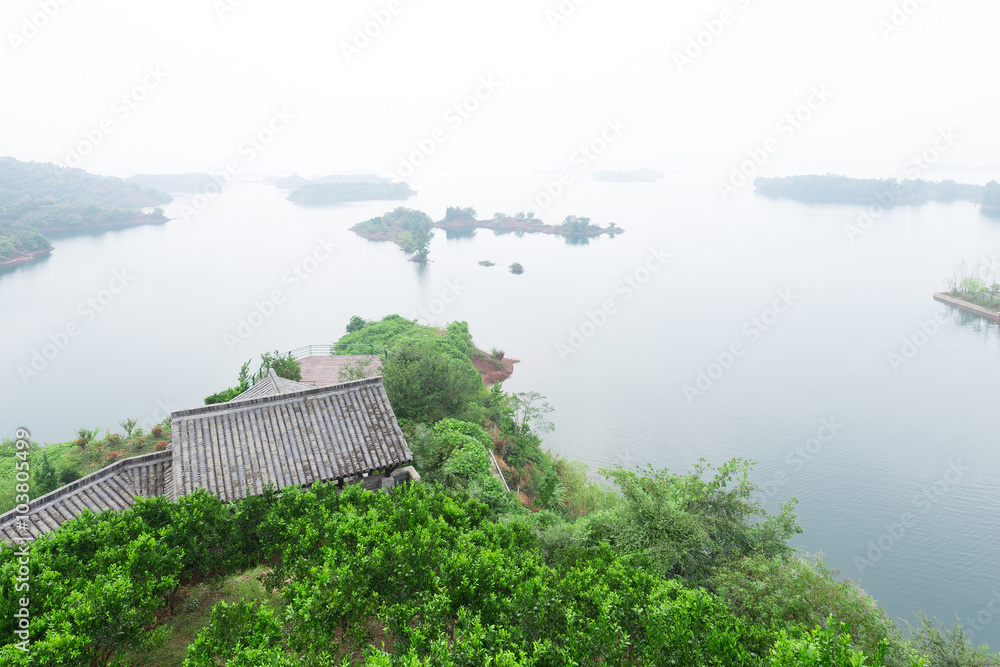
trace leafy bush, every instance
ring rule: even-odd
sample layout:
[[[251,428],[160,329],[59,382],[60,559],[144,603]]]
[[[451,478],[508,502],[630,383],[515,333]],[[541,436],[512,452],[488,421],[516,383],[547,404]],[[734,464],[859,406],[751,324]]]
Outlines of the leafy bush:
[[[165,450],[171,443],[168,441],[158,441],[154,446],[154,451],[158,451],[157,452]]]
[[[289,353],[282,355],[276,350],[272,353],[265,353],[261,355],[262,363],[261,370],[273,369],[278,376],[289,380],[302,381],[300,363]]]
[[[150,434],[154,437],[158,438],[162,437],[163,433],[163,426],[157,425],[151,428]]]
[[[473,207],[459,208],[461,207],[448,207],[445,214],[444,221],[449,221],[460,218],[470,218],[475,220],[477,213]]]
[[[520,263],[514,262],[509,267],[509,271],[514,274],[521,274],[524,272],[524,268]]]

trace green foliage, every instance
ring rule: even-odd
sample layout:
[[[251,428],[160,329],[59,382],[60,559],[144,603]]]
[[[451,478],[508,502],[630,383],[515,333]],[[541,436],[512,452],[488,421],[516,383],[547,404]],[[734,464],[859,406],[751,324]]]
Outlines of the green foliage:
[[[373,367],[375,358],[370,356],[352,360],[341,367],[338,371],[338,380],[341,382],[348,382],[372,377],[375,373]]]
[[[248,359],[241,367],[238,377],[238,381],[237,385],[228,389],[218,392],[207,397],[204,400],[205,405],[209,405],[228,402],[245,391],[250,388],[249,379],[249,366],[251,362]],[[275,352],[276,356],[279,353]]]
[[[725,564],[716,570],[712,579],[712,588],[727,601],[735,614],[776,630],[791,625],[810,627],[825,623],[829,616],[837,622],[849,624],[856,646],[870,653],[875,652],[881,643],[886,642],[887,665],[906,665],[912,656],[896,624],[868,595],[849,580],[841,580],[820,561],[809,561],[786,555],[770,556],[754,554]]]
[[[205,405],[209,405],[227,402],[233,399],[245,390],[242,386],[237,386],[218,392],[207,397],[204,400]]]
[[[643,474],[619,468],[601,471],[615,483],[622,495],[622,502],[612,511],[592,518],[593,540],[608,541],[618,553],[647,565],[664,577],[681,577],[697,585],[707,581],[715,568],[744,556],[755,554],[774,556],[789,553],[788,538],[802,531],[793,513],[794,499],[785,504],[778,516],[768,515],[760,504],[750,499],[758,488],[749,481],[750,462],[735,459],[718,468],[712,468],[701,462],[694,467],[694,471],[685,475],[675,475],[666,470],[647,469]],[[713,473],[707,481],[704,475]]]
[[[853,649],[849,629],[846,624],[835,625],[832,618],[827,620],[827,628],[817,626],[807,634],[803,635],[782,631],[770,652],[768,665],[775,667],[790,665],[806,667],[882,667],[885,650],[884,646],[879,647],[869,661],[863,651]],[[916,667],[923,665],[923,661],[913,661],[906,664]]]
[[[281,648],[283,638],[282,625],[272,609],[257,602],[243,601],[231,605],[222,601],[213,607],[208,625],[199,633],[195,641],[188,649],[188,657],[184,662],[184,667],[214,667],[221,665],[251,664],[256,665],[295,665]],[[247,662],[252,656],[253,662]]]
[[[985,206],[997,208],[1000,207],[1000,184],[996,181],[991,181],[984,187],[981,202]]]
[[[449,221],[461,218],[469,218],[475,220],[477,215],[476,210],[472,207],[461,208],[459,207],[448,207],[445,214],[444,221]]]
[[[586,217],[581,217],[572,215],[568,215],[560,226],[564,230],[571,233],[577,233],[600,230],[599,226],[591,224],[591,219]]]
[[[374,240],[390,240],[396,243],[406,252],[413,255],[415,259],[426,259],[429,244],[433,236],[433,220],[423,212],[403,207],[399,207],[381,216],[357,224],[350,229],[367,238]]]
[[[302,378],[300,364],[290,353],[283,355],[276,350],[272,353],[265,353],[261,355],[262,363],[261,370],[273,369],[278,376],[288,380],[301,381]]]
[[[927,667],[995,667],[1000,665],[1000,657],[990,652],[989,646],[974,647],[957,619],[954,627],[951,631],[932,620],[925,614],[921,613],[917,615],[919,625],[915,628],[909,624],[913,643],[919,652],[927,655]]]
[[[173,502],[163,498],[140,499],[133,508],[119,513],[84,514],[30,545],[32,653],[22,657],[13,649],[18,555],[10,546],[0,547],[0,637],[8,637],[0,652],[5,664],[107,664],[148,650],[164,640],[167,629],[153,621],[171,607],[180,580],[197,580],[241,572],[250,565],[268,563],[267,583],[280,594],[281,608],[252,601],[218,604],[189,650],[185,665],[272,666],[351,664],[361,655],[371,665],[654,665],[779,667],[885,665],[886,645],[877,641],[872,652],[854,645],[851,627],[831,617],[811,630],[797,623],[771,627],[735,612],[727,600],[678,580],[670,580],[608,543],[582,544],[591,532],[587,524],[566,524],[551,516],[519,515],[494,523],[495,510],[470,495],[474,482],[464,491],[450,491],[438,485],[414,484],[385,493],[320,484],[307,491],[291,488],[227,505],[204,491]],[[469,482],[482,474],[487,434],[475,425],[447,419],[434,428],[457,443],[441,470]],[[712,491],[712,483],[653,475],[648,482],[665,484],[710,508],[735,508]],[[897,664],[917,667],[921,662],[911,659]]]
[[[45,451],[41,451],[41,456],[37,463],[33,466],[32,473],[34,478],[31,488],[31,495],[34,497],[40,497],[59,487],[59,479],[55,467]]]
[[[509,272],[516,274],[523,274],[524,270],[523,266],[517,262],[513,262],[509,267]]]
[[[135,419],[129,418],[119,423],[125,431],[126,438],[131,437],[132,433],[136,426],[137,422]]]
[[[52,245],[43,235],[32,229],[17,229],[5,236],[0,235],[0,262],[5,262],[30,253],[51,249]]]
[[[428,423],[435,422],[448,416],[461,417],[467,414],[483,392],[483,380],[469,358],[448,354],[448,346],[428,341],[405,342],[384,364],[382,372],[385,388],[397,417]]]
[[[349,334],[359,331],[372,323],[365,320],[359,316],[355,315],[350,318],[350,320],[346,328],[346,332]]]
[[[468,417],[473,412],[483,393],[482,379],[472,362],[472,356],[477,352],[465,322],[452,322],[443,332],[433,327],[419,325],[398,315],[390,315],[355,332],[346,334],[336,343],[342,347],[357,344],[374,344],[392,351],[389,357],[384,363],[381,372],[394,412],[398,418],[413,420],[428,424],[434,423],[446,417]]]

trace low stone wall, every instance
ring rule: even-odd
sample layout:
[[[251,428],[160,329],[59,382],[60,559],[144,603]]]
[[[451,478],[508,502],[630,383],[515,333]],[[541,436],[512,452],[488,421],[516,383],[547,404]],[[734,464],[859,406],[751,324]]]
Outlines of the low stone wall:
[[[943,293],[934,293],[934,299],[958,307],[962,309],[982,316],[1000,324],[1000,314],[980,306],[963,301],[947,295]]]

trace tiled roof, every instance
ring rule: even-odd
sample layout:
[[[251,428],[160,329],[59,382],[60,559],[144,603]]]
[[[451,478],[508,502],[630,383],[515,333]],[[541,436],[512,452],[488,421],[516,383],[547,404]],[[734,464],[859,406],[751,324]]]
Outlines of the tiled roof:
[[[273,369],[268,369],[267,373],[262,376],[252,387],[230,400],[230,403],[286,393],[314,388],[311,385],[286,379],[277,375]]]
[[[264,486],[307,486],[319,481],[344,480],[371,488],[387,488],[401,479],[420,479],[414,469],[399,470],[413,459],[393,413],[380,377],[318,388],[270,376],[231,402],[176,412],[171,414],[171,445],[163,451],[125,459],[30,502],[28,517],[19,531],[20,516],[15,509],[0,516],[0,541],[30,540],[57,527],[83,511],[125,510],[139,497],[163,495],[174,499],[202,488],[228,501],[262,493]],[[391,477],[360,479],[371,472],[397,470]],[[257,389],[259,396],[246,396]]]
[[[172,454],[169,448],[163,451],[121,460],[34,500],[29,503],[29,513],[22,524],[16,508],[0,516],[0,539],[11,542],[18,539],[31,541],[41,534],[57,528],[86,509],[96,513],[106,510],[121,510],[130,507],[138,497],[172,496]]]
[[[176,493],[183,496],[201,487],[229,501],[261,493],[265,484],[277,487],[302,486],[325,480],[340,480],[378,470],[400,467],[411,461],[412,457],[391,408],[380,377],[347,383],[225,403],[173,413],[171,431],[174,456],[173,476]]]

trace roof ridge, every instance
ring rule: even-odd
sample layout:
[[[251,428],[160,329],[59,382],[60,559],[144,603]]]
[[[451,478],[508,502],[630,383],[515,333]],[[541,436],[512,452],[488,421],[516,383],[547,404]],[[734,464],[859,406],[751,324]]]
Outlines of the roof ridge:
[[[382,385],[382,376],[369,378],[321,387],[312,387],[308,389],[252,398],[239,401],[234,400],[228,402],[175,411],[171,413],[171,420],[233,410],[245,409],[254,405],[259,405],[296,398],[341,393],[366,386],[373,385]]]

